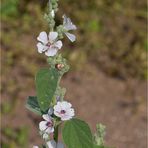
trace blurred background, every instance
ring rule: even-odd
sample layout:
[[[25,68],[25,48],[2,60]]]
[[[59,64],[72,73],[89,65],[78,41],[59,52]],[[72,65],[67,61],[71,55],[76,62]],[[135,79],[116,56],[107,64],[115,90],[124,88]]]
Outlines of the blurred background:
[[[76,31],[77,41],[73,44],[65,38],[64,41],[63,54],[68,59],[71,66],[70,72],[64,76],[61,85],[67,89],[66,99],[72,103],[76,111],[77,116],[88,122],[91,127],[92,131],[95,131],[95,126],[98,122],[105,124],[107,133],[105,138],[106,144],[118,148],[146,148],[146,91],[147,69],[146,65],[147,39],[146,33],[147,29],[147,5],[145,0],[85,0],[59,0],[59,11],[56,18],[58,24],[62,23],[61,17],[64,13],[68,15],[77,26],[78,30]],[[46,58],[43,54],[38,54],[36,47],[37,42],[36,38],[41,30],[49,31],[47,23],[43,18],[44,13],[46,9],[47,0],[1,0],[1,63],[2,67],[1,74],[1,113],[2,117],[1,134],[1,140],[2,148],[25,148],[32,147],[33,144],[39,144],[41,139],[38,133],[38,124],[41,119],[27,110],[24,106],[28,95],[35,95],[34,77],[37,71],[42,67],[47,67]]]

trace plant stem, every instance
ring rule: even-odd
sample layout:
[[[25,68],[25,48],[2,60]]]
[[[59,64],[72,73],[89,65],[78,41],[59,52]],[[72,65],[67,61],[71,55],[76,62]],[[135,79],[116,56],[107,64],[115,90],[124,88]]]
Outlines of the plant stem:
[[[58,141],[58,135],[59,129],[58,131],[59,126],[58,124],[55,128],[54,135],[54,139],[57,145]]]

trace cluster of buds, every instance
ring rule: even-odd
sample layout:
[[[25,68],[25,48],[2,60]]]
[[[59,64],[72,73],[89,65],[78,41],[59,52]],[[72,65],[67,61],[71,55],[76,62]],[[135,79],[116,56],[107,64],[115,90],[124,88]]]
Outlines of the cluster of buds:
[[[44,18],[47,20],[50,30],[54,30],[53,29],[55,25],[55,19],[54,21],[55,14],[58,10],[58,0],[49,0],[49,3],[48,10],[47,14],[44,15]]]
[[[63,67],[64,69],[64,64],[56,64],[55,66],[58,70],[62,70]]]

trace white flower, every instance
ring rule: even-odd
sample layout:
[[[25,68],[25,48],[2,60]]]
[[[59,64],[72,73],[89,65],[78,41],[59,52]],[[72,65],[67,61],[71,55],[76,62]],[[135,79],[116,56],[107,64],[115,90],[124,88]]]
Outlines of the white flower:
[[[46,143],[48,147],[49,148],[64,148],[64,147],[63,143],[59,142],[56,144],[57,143],[53,140],[49,141]]]
[[[37,146],[33,146],[33,148],[40,148]]]
[[[52,56],[56,55],[57,52],[60,48],[61,50],[62,45],[62,41],[60,40],[57,41],[58,33],[56,32],[50,32],[48,36],[46,35],[48,34],[44,31],[42,32],[41,32],[37,38],[37,39],[39,42],[37,44],[38,52],[41,53],[45,52],[45,55],[48,56]]]
[[[58,117],[60,117],[62,121],[69,120],[74,116],[74,109],[70,107],[72,107],[71,103],[66,102],[68,101],[63,101],[61,102],[57,102],[57,105],[54,106],[54,114]]]
[[[70,40],[70,41],[74,42],[76,40],[76,36],[70,33],[67,32],[71,30],[76,30],[77,28],[72,22],[70,18],[66,17],[66,15],[63,15],[63,25],[65,30],[66,30],[65,34]]]
[[[41,121],[39,124],[39,128],[42,133],[43,131],[43,138],[47,138],[47,134],[53,133],[54,131],[54,126],[53,121],[50,115],[52,114],[51,111],[51,109],[49,109],[48,114],[45,114],[41,117],[43,117],[44,121]]]

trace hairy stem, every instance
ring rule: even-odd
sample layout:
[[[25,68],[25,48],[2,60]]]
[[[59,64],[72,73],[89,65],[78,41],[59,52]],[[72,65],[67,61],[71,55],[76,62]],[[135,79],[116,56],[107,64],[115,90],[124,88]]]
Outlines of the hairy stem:
[[[57,142],[58,144],[58,134],[59,130],[57,129],[59,129],[59,125],[58,124],[55,128],[54,135],[54,139],[57,145]],[[57,146],[56,144],[56,148]]]

